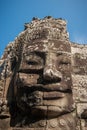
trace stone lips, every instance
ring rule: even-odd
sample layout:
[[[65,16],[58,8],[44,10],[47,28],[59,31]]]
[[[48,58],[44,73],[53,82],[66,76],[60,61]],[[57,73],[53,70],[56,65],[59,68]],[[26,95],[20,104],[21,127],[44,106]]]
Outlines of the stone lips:
[[[33,91],[35,92],[31,92],[30,94],[28,93],[27,95],[27,93],[23,95],[22,94],[20,95],[22,96],[18,95],[17,99],[18,105],[22,110],[27,112],[28,115],[29,111],[33,112],[33,113],[32,114],[34,113],[34,116],[37,115],[38,117],[38,112],[40,112],[40,110],[43,114],[42,117],[43,115],[47,117],[48,115],[48,117],[51,116],[49,117],[53,116],[54,117],[62,114],[67,113],[73,110],[73,108],[72,103],[73,103],[72,99],[72,95],[67,93],[67,94],[62,93],[64,92],[50,91],[47,92],[43,91],[45,92],[41,91],[43,92],[39,91]],[[22,106],[26,105],[26,107],[24,107]],[[45,114],[48,112],[50,114]],[[19,91],[17,92],[19,93]],[[34,112],[33,111],[36,111]]]

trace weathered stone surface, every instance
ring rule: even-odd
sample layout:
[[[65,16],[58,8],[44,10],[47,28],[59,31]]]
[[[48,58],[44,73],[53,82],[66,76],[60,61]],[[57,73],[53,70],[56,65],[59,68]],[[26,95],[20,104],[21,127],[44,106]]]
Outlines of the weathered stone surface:
[[[87,128],[87,45],[82,45],[73,43],[69,41],[69,36],[66,29],[66,21],[62,19],[55,19],[49,16],[42,19],[34,18],[30,23],[26,23],[24,31],[18,35],[14,41],[8,44],[0,61],[0,130],[86,130]]]
[[[75,74],[77,75],[72,75],[73,83],[73,89],[74,93],[73,91],[75,100],[77,102],[81,101],[79,102],[87,102],[87,75],[79,75]]]

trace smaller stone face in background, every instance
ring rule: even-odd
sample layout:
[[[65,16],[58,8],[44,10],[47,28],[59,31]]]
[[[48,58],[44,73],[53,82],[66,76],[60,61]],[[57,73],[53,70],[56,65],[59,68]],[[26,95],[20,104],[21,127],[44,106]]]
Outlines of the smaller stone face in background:
[[[73,90],[73,97],[76,107],[77,112],[76,114],[78,118],[81,121],[77,121],[79,122],[78,125],[78,129],[81,130],[79,129],[86,130],[87,128],[87,47],[86,45],[82,45],[72,44],[71,48],[72,56],[72,65],[73,69],[72,74]]]

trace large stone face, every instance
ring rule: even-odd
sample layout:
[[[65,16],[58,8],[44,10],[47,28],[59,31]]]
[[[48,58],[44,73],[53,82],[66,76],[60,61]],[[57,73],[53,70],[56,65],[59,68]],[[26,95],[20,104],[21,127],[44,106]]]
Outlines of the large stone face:
[[[2,57],[0,61],[0,130],[86,130],[87,128],[87,69],[87,45],[82,45],[73,43],[69,41],[69,36],[66,29],[66,21],[62,19],[55,19],[49,16],[42,19],[33,18],[32,22],[25,24],[25,30],[21,33],[19,35],[13,42],[8,44]]]

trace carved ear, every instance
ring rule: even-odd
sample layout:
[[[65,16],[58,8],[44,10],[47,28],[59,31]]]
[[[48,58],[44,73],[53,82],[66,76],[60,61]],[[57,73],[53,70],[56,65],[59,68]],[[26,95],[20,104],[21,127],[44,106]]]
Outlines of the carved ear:
[[[14,88],[14,98],[16,98],[17,92],[17,80],[19,76],[18,72],[15,76],[14,85],[13,84]]]
[[[15,59],[14,57],[12,62],[10,58],[9,57],[11,56],[7,57],[4,59],[3,60],[3,61],[0,65],[0,118],[6,118],[10,116],[9,109],[9,105],[8,105],[11,101],[13,97],[12,93],[13,89],[14,88],[9,86],[11,86],[11,82],[13,74],[12,70],[13,70],[16,65],[17,59],[16,61],[16,57]]]
[[[7,93],[8,86],[10,79],[9,78],[5,80],[7,81],[4,83],[3,80],[0,80],[0,118],[6,118],[10,116],[9,112],[8,103],[7,97]],[[7,88],[5,88],[6,86]]]

